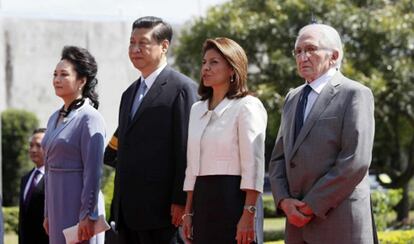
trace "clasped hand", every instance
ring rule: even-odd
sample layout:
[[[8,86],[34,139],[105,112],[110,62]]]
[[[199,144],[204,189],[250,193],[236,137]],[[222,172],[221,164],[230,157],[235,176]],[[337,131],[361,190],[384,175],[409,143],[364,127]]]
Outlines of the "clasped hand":
[[[171,207],[170,212],[171,210],[171,222],[175,227],[179,227],[182,221],[182,219],[181,218],[184,213],[184,206],[176,204],[172,204]]]
[[[313,212],[312,210],[306,203],[296,199],[288,198],[287,199],[283,199],[280,204],[280,208],[283,210],[287,217],[288,222],[293,225],[300,228],[307,224],[313,217]]]

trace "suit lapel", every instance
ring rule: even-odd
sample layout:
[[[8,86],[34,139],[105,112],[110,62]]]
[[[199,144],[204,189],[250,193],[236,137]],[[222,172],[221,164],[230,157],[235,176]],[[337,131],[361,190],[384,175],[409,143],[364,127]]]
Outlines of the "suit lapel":
[[[195,113],[194,117],[197,121],[197,126],[191,132],[193,135],[191,140],[198,143],[193,144],[198,146],[195,150],[195,158],[200,159],[201,154],[200,150],[201,140],[206,128],[210,121],[212,116],[217,116],[219,119],[227,109],[233,105],[237,101],[234,99],[229,99],[225,98],[214,110],[214,112],[208,110],[208,99],[201,102],[198,110],[193,112]],[[200,164],[200,160],[197,160],[198,164],[193,166],[193,172],[196,176],[199,174]]]
[[[169,67],[165,67],[161,73],[160,73],[147,93],[144,97],[141,104],[138,109],[134,116],[134,117],[128,126],[128,130],[130,129],[132,125],[136,123],[139,118],[142,114],[152,103],[163,91],[163,88],[165,84],[167,84],[170,71]],[[133,96],[132,100],[134,99],[135,96]],[[132,104],[132,101],[131,102],[130,104]]]
[[[326,85],[322,90],[321,93],[316,100],[302,128],[299,133],[293,147],[292,154],[293,156],[306,136],[319,118],[323,111],[324,111],[338,91],[337,87],[340,83],[341,74],[339,73],[333,77]],[[290,133],[293,134],[294,129]]]
[[[39,182],[37,184],[35,190],[36,193],[39,193],[43,191],[44,185],[44,175],[43,175]]]
[[[133,104],[138,87],[140,83],[140,79],[137,79],[132,85],[131,90],[130,88],[131,94],[127,96],[125,96],[125,102],[124,100],[125,105],[123,107],[122,105],[122,110],[120,114],[121,117],[122,115],[122,119],[119,121],[123,122],[121,127],[125,128],[129,128],[128,127],[131,123],[130,115]]]
[[[305,85],[301,85],[296,91],[296,92],[291,94],[292,98],[292,100],[290,104],[290,108],[286,111],[285,110],[286,125],[289,127],[287,131],[288,131],[284,144],[286,148],[285,152],[292,152],[292,149],[294,145],[294,141],[295,121],[295,116],[296,112],[297,104],[299,100],[301,93],[302,90]],[[289,155],[287,153],[286,158],[289,158]]]
[[[52,145],[50,142],[55,136],[56,127],[55,129],[56,122],[59,116],[59,112],[57,111],[51,116],[50,121],[47,126],[47,130],[45,135],[42,141],[42,144],[45,156],[49,150]]]
[[[212,113],[208,113],[208,100],[206,100],[201,102],[197,110],[194,110],[194,116],[192,116],[197,122],[198,120],[197,125],[191,132],[195,142],[200,142],[205,129],[210,119]],[[194,150],[195,156],[194,158],[200,159],[200,143],[194,143],[194,146],[196,146],[196,149]],[[199,173],[199,169],[200,165],[198,160],[196,165],[194,165],[193,169],[193,173],[196,175],[200,174]]]
[[[29,173],[25,175],[22,181],[20,196],[21,202],[22,204],[24,201],[24,197],[23,199],[25,189],[31,176],[34,170],[36,170],[36,168],[33,168]],[[42,177],[39,181],[34,188],[30,199],[28,199],[29,202],[33,200],[33,195],[35,194],[42,193],[44,188],[44,173]],[[25,210],[27,209],[25,208],[24,208]],[[32,180],[34,180],[33,178]]]
[[[30,177],[30,176],[35,169],[34,167],[32,170],[23,177],[22,184],[23,191],[24,191],[24,187],[25,188],[28,181]]]
[[[48,145],[44,150],[45,155],[47,155],[49,151],[53,148],[55,144],[53,143],[52,143],[64,128],[66,128],[76,116],[81,109],[85,106],[88,101],[87,99],[84,104],[79,108],[71,112],[68,117],[64,118],[62,122],[55,128],[51,128],[51,134],[49,138],[47,140],[47,145]],[[56,123],[56,122],[59,116],[59,112],[55,113],[52,119],[53,122]]]
[[[22,178],[22,180],[20,188],[20,199],[21,203],[23,203],[23,199],[24,193],[28,180],[29,180],[30,176],[35,169],[35,168],[33,169]]]

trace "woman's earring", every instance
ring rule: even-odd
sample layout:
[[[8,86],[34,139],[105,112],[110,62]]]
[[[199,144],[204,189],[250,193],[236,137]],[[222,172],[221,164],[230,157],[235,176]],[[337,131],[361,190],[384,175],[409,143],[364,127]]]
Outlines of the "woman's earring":
[[[230,83],[233,83],[234,81],[234,76],[231,76]]]

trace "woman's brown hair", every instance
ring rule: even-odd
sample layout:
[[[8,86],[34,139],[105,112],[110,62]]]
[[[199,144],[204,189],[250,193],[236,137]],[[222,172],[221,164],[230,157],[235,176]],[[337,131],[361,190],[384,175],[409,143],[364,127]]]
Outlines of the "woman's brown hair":
[[[239,44],[232,40],[228,38],[223,37],[219,37],[214,39],[208,39],[204,42],[202,51],[204,56],[207,51],[213,49],[217,51],[227,61],[234,71],[234,74],[230,83],[229,89],[226,95],[227,98],[230,99],[240,98],[245,96],[249,93],[246,82],[247,80],[247,72],[248,60],[244,50]],[[211,98],[213,94],[213,88],[204,86],[203,81],[201,76],[198,92],[201,97],[201,100],[206,100]]]

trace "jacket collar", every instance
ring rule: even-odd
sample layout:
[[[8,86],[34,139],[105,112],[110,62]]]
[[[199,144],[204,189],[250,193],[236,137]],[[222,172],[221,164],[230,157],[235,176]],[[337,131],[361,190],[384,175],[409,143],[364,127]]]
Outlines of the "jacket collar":
[[[203,117],[209,113],[210,111],[216,115],[217,117],[221,117],[221,116],[225,111],[225,110],[233,104],[235,100],[233,99],[224,98],[216,107],[215,109],[211,110],[208,109],[208,106],[209,100],[204,100],[202,103],[201,117]]]

